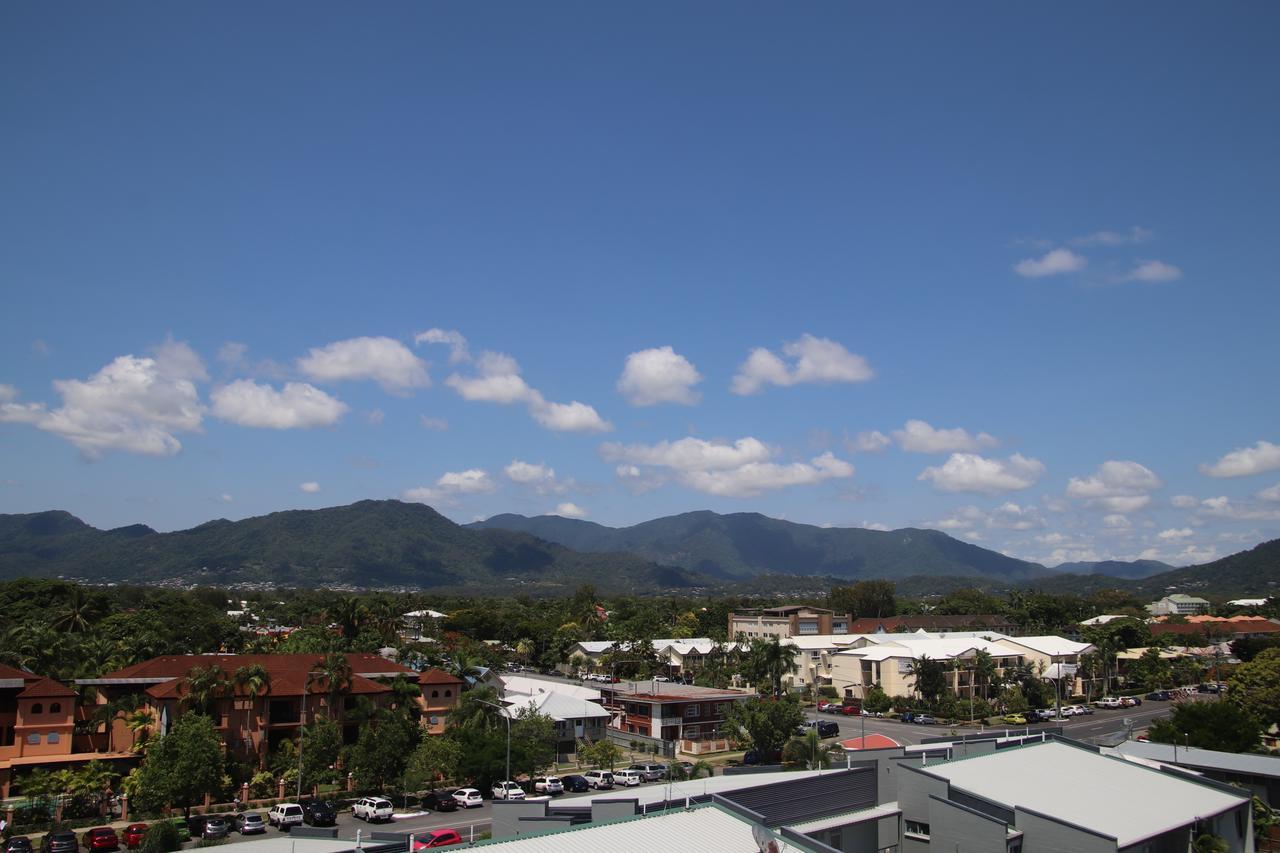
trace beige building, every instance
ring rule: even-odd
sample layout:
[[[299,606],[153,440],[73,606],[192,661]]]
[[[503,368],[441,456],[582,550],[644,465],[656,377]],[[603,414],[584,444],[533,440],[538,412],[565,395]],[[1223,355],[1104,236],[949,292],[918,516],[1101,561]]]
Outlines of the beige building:
[[[947,674],[951,691],[962,699],[974,695],[973,665],[978,651],[984,651],[992,655],[999,673],[1022,662],[1023,656],[1019,649],[1004,644],[1006,640],[991,640],[973,636],[915,634],[911,635],[885,635],[885,641],[847,649],[832,656],[830,668],[832,684],[842,696],[849,698],[864,698],[868,689],[876,683],[890,696],[909,696],[915,692],[914,661],[922,657],[949,663],[953,666]]]
[[[736,639],[742,634],[748,638],[765,637],[777,637],[782,638],[839,634],[848,634],[852,617],[848,614],[838,614],[831,610],[800,605],[773,607],[731,612],[728,617],[728,636]]]

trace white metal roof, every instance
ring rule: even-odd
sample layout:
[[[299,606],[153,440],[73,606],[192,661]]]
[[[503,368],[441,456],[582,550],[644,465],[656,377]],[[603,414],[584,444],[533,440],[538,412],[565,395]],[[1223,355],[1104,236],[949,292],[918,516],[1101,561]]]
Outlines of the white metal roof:
[[[953,787],[1009,807],[1021,807],[1115,837],[1119,848],[1190,823],[1194,818],[1214,816],[1249,801],[1247,794],[1235,795],[1116,758],[1100,755],[1088,749],[1050,741],[999,751],[995,753],[923,766],[922,771],[948,780]]]
[[[1126,758],[1136,757],[1191,767],[1280,779],[1280,757],[1257,754],[1237,754],[1191,747],[1136,741],[1126,741],[1109,751]]]
[[[1057,636],[1050,635],[1046,636],[1010,637],[1000,641],[1006,644],[1013,644],[1051,657],[1082,654],[1091,651],[1094,647],[1088,643],[1078,642]]]
[[[607,718],[613,716],[599,704],[575,698],[566,694],[553,692],[537,694],[532,696],[513,695],[504,698],[512,703],[507,710],[508,715],[515,716],[520,709],[532,705],[537,711],[558,721],[575,719]]]
[[[709,853],[743,853],[760,849],[755,839],[757,832],[763,831],[775,840],[779,851],[805,851],[813,849],[790,841],[718,806],[708,804],[687,810],[672,811],[520,836],[516,838],[482,843],[478,847],[538,853],[601,853],[605,851],[672,850],[694,850]]]
[[[884,660],[894,658],[918,658],[922,656],[935,660],[945,660],[968,655],[979,650],[986,651],[996,657],[1016,656],[1020,653],[996,642],[990,642],[979,637],[939,637],[931,636],[919,637],[915,635],[905,634],[899,639],[864,648],[843,650],[837,654],[855,656],[868,660]]]
[[[875,635],[855,634],[835,634],[831,635],[808,635],[791,637],[782,640],[782,645],[790,645],[804,651],[841,648],[849,646],[861,639],[876,641]]]
[[[901,810],[897,801],[887,803],[867,808],[842,812],[838,814],[790,825],[788,828],[805,835],[848,825],[900,814]]]
[[[560,693],[585,701],[599,701],[601,697],[600,690],[581,685],[515,675],[501,675],[499,678],[505,698],[510,698],[508,694],[516,694],[530,696],[547,693]]]

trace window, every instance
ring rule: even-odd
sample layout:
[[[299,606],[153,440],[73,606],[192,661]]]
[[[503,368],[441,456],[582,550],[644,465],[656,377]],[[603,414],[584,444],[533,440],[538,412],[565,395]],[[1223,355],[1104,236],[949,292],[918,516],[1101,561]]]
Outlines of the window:
[[[685,706],[684,711],[684,718],[698,718],[700,715],[700,708],[699,704],[693,703]]]
[[[432,695],[431,693],[432,698],[438,698],[439,696],[439,691],[437,690],[432,690]]]
[[[46,737],[46,742],[50,744],[54,744],[59,743],[59,734],[56,732],[49,732]]]
[[[41,741],[39,734],[29,734],[27,737],[27,745],[38,745]]]
[[[801,635],[817,635],[819,632],[819,625],[815,622],[801,622],[799,625],[799,629],[798,633]]]
[[[49,710],[49,714],[57,714],[61,712],[61,707],[60,703],[51,703]]]
[[[435,716],[428,717],[430,726],[435,726],[439,724],[439,717]]]
[[[452,692],[451,689],[447,689],[444,691],[444,695],[447,699],[448,698],[452,696]]]
[[[905,820],[904,834],[926,839],[930,838],[930,824],[911,820]]]
[[[42,703],[36,702],[31,707],[31,713],[34,715],[43,713],[43,707]]]

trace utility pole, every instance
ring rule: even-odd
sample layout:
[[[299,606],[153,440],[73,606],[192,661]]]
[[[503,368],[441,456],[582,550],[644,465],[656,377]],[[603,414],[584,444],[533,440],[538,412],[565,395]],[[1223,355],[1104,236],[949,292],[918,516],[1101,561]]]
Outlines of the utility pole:
[[[507,707],[483,700],[475,699],[474,701],[493,707],[502,712],[507,728],[506,757],[506,774],[505,781],[511,781],[510,753],[511,747],[511,719]]]

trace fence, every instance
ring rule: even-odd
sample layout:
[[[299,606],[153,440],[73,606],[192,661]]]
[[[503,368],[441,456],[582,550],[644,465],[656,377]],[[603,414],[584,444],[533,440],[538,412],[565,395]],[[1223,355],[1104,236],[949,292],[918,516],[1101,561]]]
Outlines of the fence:
[[[607,729],[607,735],[610,740],[624,748],[630,748],[633,743],[639,745],[647,752],[669,758],[675,758],[675,741],[669,741],[644,735],[619,731],[612,729]]]

